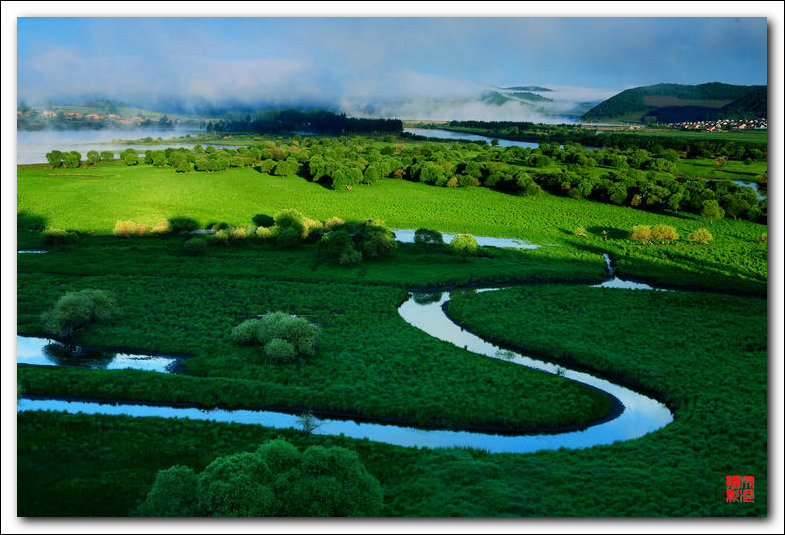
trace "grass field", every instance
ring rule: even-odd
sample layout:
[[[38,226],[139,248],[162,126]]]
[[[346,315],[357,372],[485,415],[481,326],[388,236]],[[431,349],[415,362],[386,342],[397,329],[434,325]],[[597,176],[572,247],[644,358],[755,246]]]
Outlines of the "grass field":
[[[200,471],[218,455],[253,450],[262,442],[280,436],[298,445],[341,445],[355,451],[384,488],[384,516],[762,516],[767,513],[766,402],[767,243],[759,241],[766,225],[726,219],[712,223],[691,214],[662,214],[543,193],[534,199],[481,188],[442,188],[392,178],[339,192],[295,176],[276,177],[245,167],[218,173],[176,173],[170,169],[102,162],[88,172],[23,165],[17,175],[17,248],[50,250],[42,255],[17,255],[17,332],[41,335],[41,316],[65,291],[92,288],[112,291],[118,301],[119,317],[80,333],[81,344],[190,356],[179,376],[127,370],[50,369],[20,365],[16,371],[24,394],[241,408],[275,407],[327,415],[340,414],[425,427],[531,431],[589,423],[608,414],[611,404],[606,396],[566,380],[477,355],[438,340],[407,324],[396,312],[411,288],[486,282],[520,282],[516,289],[454,298],[447,311],[472,331],[566,365],[577,364],[666,401],[675,414],[675,422],[648,436],[607,446],[519,455],[470,450],[401,448],[365,440],[308,435],[294,431],[215,423],[42,413],[18,414],[18,515],[23,516],[124,516],[130,514],[149,489],[157,471],[181,463]],[[250,240],[209,247],[202,257],[182,253],[187,234],[122,238],[110,235],[118,219],[153,225],[163,218],[190,216],[203,225],[218,222],[247,227],[256,213],[272,215],[290,207],[312,218],[381,219],[394,228],[427,228],[486,236],[517,237],[548,246],[526,252],[488,248],[464,261],[442,248],[400,244],[392,255],[347,267],[319,258],[315,243],[286,249]],[[259,348],[233,345],[229,332],[239,322],[276,309],[302,316],[321,326],[318,354],[304,363],[280,365],[264,359]],[[640,277],[681,291],[669,293],[590,289],[605,276],[602,251],[610,254],[622,277]],[[682,238],[668,246],[629,241],[630,228],[640,224],[674,226]],[[725,475],[750,474],[756,477],[755,503],[725,503]],[[35,226],[79,231],[74,244],[51,245]],[[715,239],[707,245],[688,242],[685,236],[699,227],[708,227]],[[704,174],[699,160],[686,172]]]
[[[274,177],[249,168],[234,168],[222,173],[189,173],[184,175],[165,169],[110,163],[97,166],[90,172],[102,177],[48,177],[52,169],[21,169],[18,175],[17,210],[43,218],[45,226],[105,234],[110,234],[117,220],[131,220],[152,225],[164,217],[183,216],[193,217],[203,225],[221,221],[237,226],[251,225],[251,217],[258,213],[273,215],[283,209],[294,208],[309,217],[322,220],[335,216],[347,219],[380,218],[393,228],[431,228],[446,232],[468,232],[476,235],[520,238],[542,244],[558,244],[617,252],[624,257],[624,272],[630,275],[651,276],[653,264],[669,266],[658,278],[716,287],[742,286],[764,292],[767,275],[766,244],[754,242],[767,230],[763,224],[725,219],[712,224],[693,214],[666,215],[542,193],[536,199],[506,194],[484,188],[441,188],[389,178],[370,186],[358,186],[352,191],[335,191],[295,176]],[[667,224],[676,228],[683,240],[672,245],[636,246],[626,238],[633,226]],[[699,227],[710,227],[714,240],[708,247],[687,243],[683,238]],[[588,239],[575,241],[574,230],[581,225],[588,231]]]

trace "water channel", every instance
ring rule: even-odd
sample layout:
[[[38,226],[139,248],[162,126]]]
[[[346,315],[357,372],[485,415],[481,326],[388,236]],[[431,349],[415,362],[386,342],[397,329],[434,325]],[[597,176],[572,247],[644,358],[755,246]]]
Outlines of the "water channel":
[[[603,391],[621,405],[621,410],[610,419],[585,428],[550,434],[510,435],[463,431],[418,429],[411,427],[333,419],[322,419],[314,434],[341,435],[358,439],[367,439],[407,447],[468,447],[482,449],[495,453],[522,453],[563,448],[582,448],[637,438],[663,427],[673,420],[673,415],[665,405],[654,399],[588,373],[571,369],[501,348],[465,330],[449,318],[444,310],[450,298],[450,291],[412,293],[398,309],[400,316],[409,324],[439,339],[478,354],[564,377]],[[17,411],[50,410],[72,413],[167,417],[261,425],[277,428],[299,428],[299,417],[295,414],[271,411],[204,409],[75,400],[22,398],[17,405]],[[174,371],[172,357],[157,357],[134,355],[110,356],[96,367],[108,369],[127,367],[165,372]],[[74,365],[73,361],[62,361],[47,354],[46,347],[53,345],[47,340],[18,337],[18,363],[44,365]],[[459,291],[466,292],[496,291],[503,288],[488,287]],[[146,362],[151,362],[156,358],[170,360],[146,369]],[[609,258],[605,257],[611,272],[609,280],[615,280]]]

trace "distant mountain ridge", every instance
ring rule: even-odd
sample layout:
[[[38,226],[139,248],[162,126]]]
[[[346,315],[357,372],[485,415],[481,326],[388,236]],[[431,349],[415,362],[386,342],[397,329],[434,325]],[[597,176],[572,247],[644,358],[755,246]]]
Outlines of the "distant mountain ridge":
[[[743,86],[712,82],[698,85],[659,84],[628,89],[604,101],[591,109],[582,116],[582,120],[593,121],[659,122],[665,123],[727,118],[749,119],[767,116],[767,86]]]

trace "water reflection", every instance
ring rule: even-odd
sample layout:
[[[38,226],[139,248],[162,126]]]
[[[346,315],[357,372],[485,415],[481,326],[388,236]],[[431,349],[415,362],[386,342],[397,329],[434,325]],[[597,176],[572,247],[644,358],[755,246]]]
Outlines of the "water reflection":
[[[168,373],[172,373],[183,358],[177,357],[120,353],[75,345],[66,345],[49,339],[33,337],[17,336],[17,363],[44,366],[77,367],[92,369],[135,369]]]
[[[531,249],[535,249],[542,246],[517,238],[500,238],[480,236],[474,236],[479,246],[490,246],[502,248]],[[398,229],[392,231],[397,241],[404,243],[414,243],[415,233],[415,229]],[[445,233],[441,233],[445,243],[449,243],[457,234]]]

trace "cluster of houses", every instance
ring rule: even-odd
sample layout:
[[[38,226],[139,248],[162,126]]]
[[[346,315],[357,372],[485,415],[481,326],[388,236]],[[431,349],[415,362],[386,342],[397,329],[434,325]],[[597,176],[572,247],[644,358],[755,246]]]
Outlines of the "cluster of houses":
[[[104,114],[96,113],[83,113],[75,111],[64,111],[58,112],[46,109],[30,109],[23,111],[17,110],[17,118],[23,120],[28,119],[54,121],[59,119],[62,120],[79,122],[84,121],[99,121],[125,126],[137,126],[153,121],[157,123],[161,120],[157,117],[137,116],[123,116],[113,113]],[[181,121],[168,117],[164,120],[168,123],[176,123]]]
[[[759,118],[751,120],[733,119],[710,120],[686,122],[668,123],[666,126],[673,128],[678,128],[684,130],[693,130],[711,132],[738,130],[767,129],[767,118]]]

